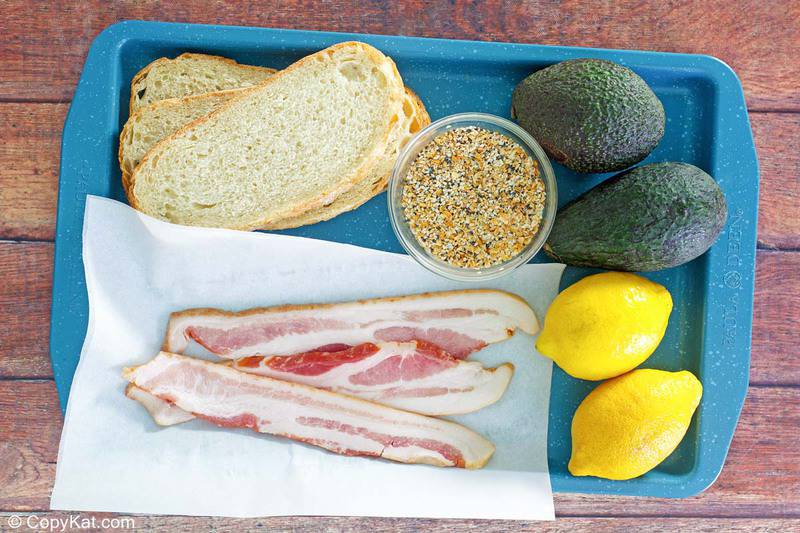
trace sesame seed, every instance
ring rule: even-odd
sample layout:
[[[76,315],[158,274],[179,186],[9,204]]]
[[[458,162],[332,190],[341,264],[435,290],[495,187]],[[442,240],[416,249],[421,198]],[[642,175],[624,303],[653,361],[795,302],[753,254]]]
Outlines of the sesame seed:
[[[429,253],[454,266],[465,268],[484,268],[508,261],[523,251],[539,230],[545,203],[545,190],[538,164],[518,143],[498,132],[472,126],[451,129],[436,137],[420,151],[407,173],[400,202],[407,222],[417,240]]]

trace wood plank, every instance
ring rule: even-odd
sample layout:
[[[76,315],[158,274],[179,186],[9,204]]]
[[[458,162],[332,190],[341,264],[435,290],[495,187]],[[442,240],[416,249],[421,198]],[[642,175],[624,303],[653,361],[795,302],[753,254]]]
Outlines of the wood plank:
[[[776,252],[758,251],[754,300],[751,363],[751,384],[788,384],[797,385],[800,381],[800,350],[797,319],[800,315],[800,252]]]
[[[24,243],[0,242],[0,285],[0,334],[0,377],[53,377],[49,357],[50,304],[52,285],[53,243]]]
[[[3,141],[0,145],[0,239],[53,239],[54,233],[61,132],[68,106],[64,104],[40,104],[0,103],[0,124],[9,124],[10,128],[3,131]],[[759,212],[759,241],[764,247],[799,249],[800,245],[800,217],[786,215],[797,210],[800,205],[800,154],[795,148],[800,138],[800,114],[784,113],[752,113],[751,119],[761,167],[761,186]]]
[[[760,245],[769,248],[800,249],[800,169],[800,151],[792,147],[800,146],[800,114],[764,113],[753,113],[750,117],[760,165],[760,176],[758,238]]]
[[[0,147],[0,238],[13,239],[53,239],[58,181],[61,133],[68,106],[64,104],[0,104],[0,123],[2,127]]]
[[[45,531],[49,524],[69,523],[70,519],[94,521],[95,527],[81,528],[82,531],[99,531],[111,529],[134,529],[138,531],[169,531],[175,533],[194,533],[201,530],[216,531],[248,531],[264,529],[271,532],[291,532],[295,533],[324,531],[389,533],[422,531],[429,532],[504,533],[508,531],[554,533],[600,533],[624,531],[651,533],[666,531],[697,532],[725,531],[732,533],[787,532],[800,530],[800,519],[682,518],[661,517],[645,520],[638,518],[560,518],[555,522],[510,522],[490,520],[446,520],[354,517],[285,517],[246,519],[168,516],[128,516],[105,513],[82,513],[44,512],[16,514],[26,523]],[[12,513],[0,513],[0,525],[6,524]],[[115,519],[119,522],[101,522]]]
[[[0,278],[6,281],[0,285],[0,323],[8,326],[0,330],[0,377],[52,377],[48,351],[52,257],[53,246],[49,243],[20,243],[0,242]],[[796,324],[786,318],[800,315],[800,252],[777,252],[761,250],[758,255],[754,312],[753,343],[751,358],[751,380],[753,384],[800,385],[800,361],[796,333]]]
[[[557,514],[568,516],[715,516],[738,517],[800,517],[800,471],[796,468],[800,458],[800,444],[797,429],[800,425],[800,388],[756,388],[751,388],[725,468],[715,485],[697,497],[681,500],[558,494],[555,498]],[[54,478],[53,462],[56,457],[61,420],[52,382],[0,381],[0,466],[0,510],[47,510],[50,488]],[[19,405],[28,405],[27,409],[19,409]]]
[[[0,381],[0,488],[0,509],[10,511],[48,508],[49,495],[53,484],[62,422],[54,381]]]
[[[800,65],[795,59],[800,51],[800,4],[794,2],[775,4],[761,1],[696,0],[679,3],[632,0],[599,3],[576,0],[557,2],[523,2],[492,0],[485,2],[432,3],[419,0],[405,2],[344,0],[320,3],[307,0],[275,3],[268,9],[254,9],[246,2],[215,3],[214,9],[200,9],[190,0],[174,0],[166,3],[140,2],[109,3],[95,0],[80,3],[12,0],[4,2],[0,56],[5,69],[0,82],[0,98],[62,101],[71,98],[91,39],[109,24],[121,19],[156,19],[166,21],[195,22],[436,37],[698,53],[714,55],[731,65],[742,79],[750,107],[800,110],[800,93],[796,89]]]

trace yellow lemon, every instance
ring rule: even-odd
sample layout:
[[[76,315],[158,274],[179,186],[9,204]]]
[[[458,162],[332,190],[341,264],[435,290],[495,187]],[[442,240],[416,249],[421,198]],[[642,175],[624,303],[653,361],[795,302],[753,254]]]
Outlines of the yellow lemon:
[[[600,380],[620,375],[638,366],[650,356],[663,338],[672,306],[672,297],[665,287],[635,274],[618,272],[607,272],[586,277],[561,292],[554,300],[545,317],[543,329],[536,342],[536,348],[542,354],[554,360],[556,364],[573,377],[590,380]]]
[[[684,436],[702,396],[702,385],[696,377],[688,371],[672,372],[649,369],[640,369],[612,379],[599,385],[585,398],[576,411],[572,423],[572,454],[568,467],[573,476],[594,476],[616,480],[626,480],[642,475],[655,467],[673,452]]]

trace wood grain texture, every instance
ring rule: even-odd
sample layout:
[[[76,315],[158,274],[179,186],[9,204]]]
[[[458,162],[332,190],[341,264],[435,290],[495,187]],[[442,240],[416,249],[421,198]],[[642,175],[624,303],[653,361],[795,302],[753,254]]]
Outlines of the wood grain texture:
[[[0,194],[0,238],[11,239],[52,239],[54,229],[57,192],[61,133],[68,105],[42,104],[35,105],[0,103]]]
[[[26,243],[0,242],[0,317],[0,377],[52,378],[52,370],[49,359],[49,326],[52,283],[53,243]]]
[[[760,245],[768,248],[800,250],[800,149],[800,114],[762,113],[753,113],[750,118],[756,144],[760,167],[760,176],[758,239]]]
[[[131,519],[136,531],[168,531],[172,533],[195,533],[200,530],[219,531],[267,531],[271,533],[291,532],[296,533],[316,533],[320,531],[389,533],[434,532],[463,533],[505,533],[509,531],[548,533],[607,533],[623,531],[635,531],[639,533],[653,533],[667,531],[687,531],[700,532],[723,531],[734,533],[783,533],[800,530],[800,519],[738,519],[672,518],[662,517],[644,520],[637,518],[563,518],[555,522],[512,522],[477,520],[473,521],[344,517],[281,517],[261,519],[210,518],[122,515],[115,515],[107,513],[80,513],[81,518],[94,519],[98,527],[103,519]],[[31,524],[43,524],[43,520],[56,521],[69,520],[78,513],[48,512],[44,513],[19,513],[25,522],[31,519]],[[4,526],[11,513],[0,513],[0,526]]]
[[[0,83],[0,98],[64,101],[72,96],[91,39],[116,20],[139,19],[388,34],[578,46],[637,49],[709,54],[719,57],[733,67],[742,79],[751,108],[800,110],[800,93],[796,89],[796,81],[800,76],[800,31],[800,2],[782,2],[710,0],[663,2],[628,0],[613,2],[592,2],[569,0],[558,2],[506,0],[438,2],[411,0],[405,2],[344,0],[323,2],[304,0],[271,2],[268,7],[244,2],[141,1],[132,0],[110,3],[97,0],[82,2],[52,2],[45,0],[7,0],[4,4],[4,36],[0,43],[0,58],[4,71]]]
[[[800,384],[800,344],[798,320],[800,316],[800,252],[779,252],[759,251],[757,258],[757,263],[754,300],[751,363],[751,384],[785,384],[796,385]],[[800,436],[800,425],[797,432]]]
[[[725,468],[717,482],[706,492],[693,498],[680,500],[560,494],[555,495],[556,513],[565,516],[698,516],[759,517],[800,517],[800,473],[796,467],[800,459],[800,435],[796,430],[800,425],[800,388],[759,388],[750,390]],[[0,381],[0,475],[0,510],[43,510],[48,508],[61,423],[53,383],[48,381]],[[270,527],[270,520],[260,520],[266,527]],[[299,525],[305,519],[295,518]],[[27,405],[27,409],[19,409],[19,405]]]
[[[53,244],[49,243],[22,243],[0,242],[0,278],[7,281],[0,284],[0,323],[9,326],[0,329],[0,377],[52,377],[48,351],[48,347]],[[754,312],[753,345],[751,359],[751,380],[753,384],[792,385],[800,384],[800,352],[798,348],[796,320],[786,320],[800,315],[800,253],[761,250],[758,255]]]
[[[61,132],[68,104],[0,103],[0,124],[9,124],[8,128],[0,129],[0,239],[53,239],[54,233]],[[789,216],[800,211],[800,152],[796,148],[800,143],[800,114],[788,113],[752,113],[751,119],[760,165],[759,241],[764,247],[800,249],[800,216]]]
[[[508,531],[662,531],[800,531],[800,340],[796,323],[800,313],[800,163],[797,147],[800,139],[800,61],[800,2],[693,0],[674,2],[623,0],[618,2],[485,0],[431,3],[422,1],[284,0],[264,5],[216,0],[50,2],[46,0],[5,0],[0,21],[0,317],[0,511],[39,511],[39,516],[70,517],[65,513],[47,513],[62,422],[49,362],[48,339],[53,246],[50,242],[6,242],[2,239],[48,241],[53,239],[61,128],[91,40],[108,24],[125,18],[389,34],[715,54],[732,66],[743,81],[760,162],[759,246],[794,252],[760,250],[757,268],[750,392],[723,473],[711,489],[696,497],[683,500],[556,494],[555,501],[559,522],[547,524],[492,521],[314,517],[284,517],[252,520],[135,516],[137,528],[177,531],[261,529],[272,531],[366,530],[383,531]],[[0,531],[8,522],[0,512]],[[82,513],[100,518],[115,515]]]
[[[54,383],[50,381],[0,381],[0,509],[11,511],[46,508],[53,482],[62,422]]]

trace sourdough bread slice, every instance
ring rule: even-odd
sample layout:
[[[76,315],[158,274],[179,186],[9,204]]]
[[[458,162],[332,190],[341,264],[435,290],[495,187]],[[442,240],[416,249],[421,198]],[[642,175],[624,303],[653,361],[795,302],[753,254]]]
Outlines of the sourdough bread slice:
[[[376,49],[363,43],[347,42],[310,55],[225,103],[209,114],[191,123],[157,144],[148,152],[130,177],[128,197],[132,206],[152,216],[181,224],[242,229],[262,228],[279,220],[330,204],[337,196],[365,178],[379,162],[386,150],[392,128],[402,115],[404,88],[394,63]]]
[[[150,148],[162,139],[174,133],[187,124],[209,113],[231,98],[241,94],[241,90],[232,90],[160,101],[141,108],[130,117],[120,135],[119,158],[123,187],[127,191],[131,174]],[[333,203],[297,216],[279,221],[264,229],[282,229],[311,224],[326,220],[358,207],[384,189],[399,152],[412,135],[429,124],[430,119],[420,99],[407,87],[403,107],[403,118],[394,129],[383,160],[366,179],[361,181],[335,199]]]
[[[131,115],[120,133],[118,157],[122,174],[123,187],[127,191],[131,175],[148,151],[157,143],[173,134],[190,123],[210,113],[235,96],[242,94],[242,89],[230,90],[162,100],[140,108]]]
[[[255,86],[267,79],[276,72],[275,69],[240,64],[230,58],[203,54],[185,53],[175,58],[161,58],[149,64],[135,75],[131,83],[131,96],[129,110],[131,115],[139,108],[161,100]]]
[[[388,145],[383,157],[366,179],[362,180],[337,198],[330,204],[293,217],[286,218],[265,226],[265,229],[275,230],[293,228],[318,223],[335,217],[343,213],[357,208],[381,192],[385,189],[400,151],[415,133],[430,124],[430,118],[423,104],[417,95],[407,88],[403,109],[403,118],[392,133],[392,139]]]

